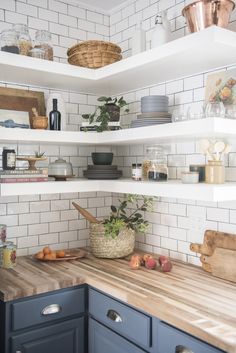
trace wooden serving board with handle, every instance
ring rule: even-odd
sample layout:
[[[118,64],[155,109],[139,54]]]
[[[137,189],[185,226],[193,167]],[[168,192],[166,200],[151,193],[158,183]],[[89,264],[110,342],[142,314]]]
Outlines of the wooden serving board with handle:
[[[193,243],[190,246],[190,250],[201,254],[210,256],[213,255],[214,251],[215,251],[216,247],[226,249],[236,250],[236,235],[227,233],[209,230],[206,230],[204,235],[204,239],[203,244]]]
[[[201,260],[202,264],[208,266],[209,264],[211,268],[211,272],[213,276],[217,277],[234,282],[236,282],[236,251],[228,249],[220,248],[216,247],[214,252],[212,256],[203,255],[201,256]]]

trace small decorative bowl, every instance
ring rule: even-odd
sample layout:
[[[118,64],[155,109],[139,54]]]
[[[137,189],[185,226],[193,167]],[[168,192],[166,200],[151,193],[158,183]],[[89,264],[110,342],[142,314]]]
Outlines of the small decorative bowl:
[[[32,120],[32,128],[35,129],[47,129],[48,125],[48,118],[45,116],[36,116],[38,117],[33,117]]]
[[[199,173],[197,172],[182,172],[181,177],[181,179],[182,183],[187,184],[194,184],[199,183]]]
[[[94,165],[111,165],[113,160],[113,153],[107,152],[95,152],[91,154]]]
[[[54,162],[50,163],[48,167],[48,174],[50,177],[54,177],[57,181],[62,181],[67,179],[68,178],[72,178],[73,176],[73,168],[71,163],[59,158]]]

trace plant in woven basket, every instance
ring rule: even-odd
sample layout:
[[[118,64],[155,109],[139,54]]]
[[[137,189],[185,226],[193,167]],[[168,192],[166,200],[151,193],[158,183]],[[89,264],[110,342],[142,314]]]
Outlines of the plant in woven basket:
[[[154,199],[151,197],[132,195],[128,194],[123,201],[119,200],[119,206],[112,205],[111,208],[112,213],[111,213],[110,217],[104,220],[103,223],[105,231],[105,236],[110,236],[113,238],[117,237],[120,231],[125,228],[131,229],[135,231],[135,232],[139,232],[144,233],[148,228],[148,221],[145,220],[142,212],[151,211],[152,209]],[[135,204],[135,209],[128,210]]]
[[[105,97],[103,96],[98,98],[98,102],[101,102],[102,104],[98,106],[93,114],[84,114],[82,115],[83,119],[89,120],[89,124],[96,123],[98,123],[98,125],[95,124],[96,131],[99,132],[109,130],[109,126],[108,123],[112,121],[119,121],[120,117],[120,113],[123,109],[124,113],[128,113],[130,111],[127,107],[127,103],[122,96],[121,98],[117,98]]]

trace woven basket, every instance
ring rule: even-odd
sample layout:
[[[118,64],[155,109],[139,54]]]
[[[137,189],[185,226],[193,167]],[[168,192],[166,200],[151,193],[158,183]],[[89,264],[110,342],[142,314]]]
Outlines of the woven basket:
[[[67,53],[68,55],[68,62],[73,65],[79,66],[96,69],[113,63],[122,59],[121,51],[120,47],[114,44],[109,42],[95,41],[87,41],[76,45],[69,49]]]
[[[121,48],[117,45],[113,43],[109,42],[92,40],[88,40],[90,41],[85,41],[79,44],[77,44],[68,49],[67,54],[69,56],[73,55],[75,52],[100,51],[109,51],[120,54],[121,52]]]
[[[98,68],[111,64],[120,60],[121,60],[122,56],[119,54],[113,52],[105,51],[104,52],[100,51],[96,51],[92,52],[78,52],[72,55],[68,58],[68,62],[73,65],[85,67],[90,68]]]
[[[132,253],[134,249],[135,241],[135,235],[134,231],[130,229],[126,229],[122,230],[116,238],[108,237],[105,236],[105,232],[103,224],[96,224],[92,223],[90,229],[90,243],[91,251],[95,257],[102,258],[121,258],[126,256]]]

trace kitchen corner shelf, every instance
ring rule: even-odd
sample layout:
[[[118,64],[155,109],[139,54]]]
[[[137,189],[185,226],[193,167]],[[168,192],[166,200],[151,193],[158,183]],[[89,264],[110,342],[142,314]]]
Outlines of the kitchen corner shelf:
[[[22,84],[81,92],[95,94],[111,94],[116,95],[122,92],[126,92],[133,89],[137,89],[167,81],[172,80],[229,65],[235,64],[236,60],[236,33],[231,31],[214,26],[200,32],[188,35],[182,38],[169,42],[161,47],[149,50],[121,61],[96,70],[89,69],[56,62],[52,62],[8,53],[0,52],[0,80],[6,82],[12,82]]]
[[[124,145],[146,143],[169,142],[175,142],[201,139],[205,137],[210,138],[218,138],[233,139],[236,135],[236,120],[230,119],[212,118],[198,120],[158,125],[146,127],[120,130],[100,133],[65,131],[33,130],[29,129],[0,128],[0,143],[16,143],[27,144],[29,143],[71,145],[87,145],[91,146],[102,145]]]
[[[26,195],[37,194],[81,192],[98,192],[127,193],[163,197],[185,199],[191,199],[203,201],[218,202],[236,200],[236,183],[228,183],[221,185],[193,184],[182,184],[181,182],[177,181],[160,182],[160,183],[141,181],[143,182],[135,182],[130,179],[108,180],[92,180],[78,179],[74,181],[54,182],[28,183],[0,184],[1,196]]]

